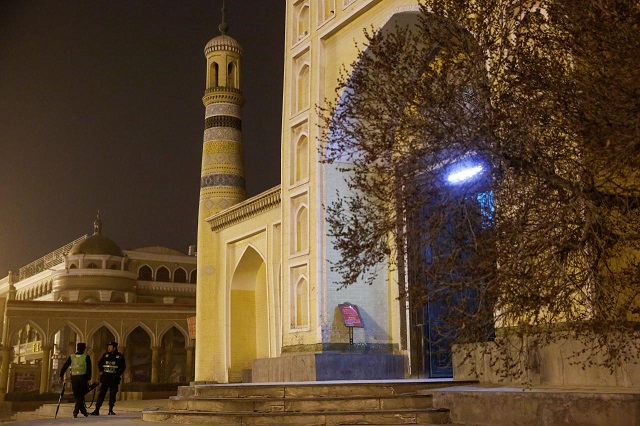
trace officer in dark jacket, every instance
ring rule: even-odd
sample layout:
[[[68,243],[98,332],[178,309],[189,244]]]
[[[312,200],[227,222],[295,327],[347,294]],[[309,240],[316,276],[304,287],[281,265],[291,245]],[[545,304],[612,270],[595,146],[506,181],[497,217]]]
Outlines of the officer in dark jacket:
[[[100,378],[100,391],[96,403],[95,410],[89,414],[94,415],[99,415],[99,410],[104,400],[107,390],[110,390],[109,401],[109,415],[115,415],[113,410],[116,400],[116,396],[121,377],[126,367],[124,355],[117,350],[118,343],[114,341],[107,344],[107,352],[104,353],[98,362],[98,368],[101,373]]]
[[[92,372],[91,360],[89,355],[85,354],[86,343],[77,343],[76,348],[76,353],[69,356],[63,365],[60,374],[60,382],[63,382],[65,373],[70,366],[71,370],[71,381],[73,393],[75,400],[75,405],[73,415],[75,418],[80,411],[86,417],[88,414],[85,405],[85,395],[88,391],[90,383]]]

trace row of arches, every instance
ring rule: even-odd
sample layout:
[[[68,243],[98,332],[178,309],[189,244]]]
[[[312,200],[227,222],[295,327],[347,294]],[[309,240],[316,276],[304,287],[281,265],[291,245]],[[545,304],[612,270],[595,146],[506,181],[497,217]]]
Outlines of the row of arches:
[[[138,270],[138,279],[142,281],[170,282],[181,283],[191,283],[195,284],[197,281],[197,269],[192,270],[189,274],[184,268],[180,267],[176,268],[172,273],[167,267],[163,266],[158,267],[155,271],[148,265],[143,265]]]
[[[78,342],[87,342],[87,353],[92,357],[94,381],[98,378],[97,361],[106,350],[107,342],[120,341],[119,349],[125,356],[127,367],[123,375],[123,383],[183,383],[193,379],[192,366],[193,348],[185,330],[177,324],[170,325],[156,334],[143,323],[136,324],[126,334],[121,335],[111,326],[105,323],[84,335],[73,323],[66,324],[47,337],[37,324],[27,322],[9,338],[12,343],[10,356],[11,362],[31,368],[46,369],[46,374],[41,373],[40,377],[48,377],[46,384],[40,383],[40,389],[57,391],[59,387],[58,378],[61,367],[69,355],[74,353]]]
[[[51,281],[44,282],[34,286],[32,286],[16,293],[16,300],[33,300],[48,294],[51,293],[53,285],[53,281],[49,280]]]
[[[209,87],[215,88],[216,87],[224,87],[237,89],[239,88],[238,81],[238,68],[234,62],[229,62],[226,67],[226,75],[222,79],[223,76],[220,71],[221,67],[219,63],[214,61],[211,65],[210,74],[210,78]]]

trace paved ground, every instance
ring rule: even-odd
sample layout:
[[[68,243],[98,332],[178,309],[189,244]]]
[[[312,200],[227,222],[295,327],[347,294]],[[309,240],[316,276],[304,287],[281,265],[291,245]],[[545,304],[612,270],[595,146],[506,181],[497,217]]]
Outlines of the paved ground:
[[[146,426],[156,424],[149,422],[144,422],[141,418],[141,411],[146,408],[160,407],[166,404],[167,400],[142,400],[140,401],[118,401],[114,410],[117,414],[113,416],[106,415],[109,407],[103,407],[102,412],[100,416],[90,416],[85,418],[81,415],[76,418],[72,418],[73,404],[62,404],[57,418],[49,417],[41,417],[31,416],[34,418],[27,420],[14,420],[5,416],[0,419],[0,424],[9,426],[18,425],[40,426],[51,425],[60,426],[69,425],[73,425],[77,426],[83,424],[99,425]]]

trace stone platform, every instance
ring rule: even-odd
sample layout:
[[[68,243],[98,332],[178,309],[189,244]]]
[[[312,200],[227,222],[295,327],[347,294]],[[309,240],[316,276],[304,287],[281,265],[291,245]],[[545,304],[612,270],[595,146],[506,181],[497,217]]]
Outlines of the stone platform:
[[[180,388],[177,396],[170,399],[168,409],[146,410],[141,413],[144,421],[226,425],[346,425],[350,424],[369,425],[416,425],[449,424],[449,414],[447,409],[433,408],[432,396],[427,393],[419,393],[431,388],[440,388],[453,385],[453,381],[429,380],[381,380],[377,381],[337,381],[249,384],[195,385]]]
[[[424,393],[433,396],[433,407],[449,410],[451,422],[460,425],[487,426],[640,426],[640,389],[628,388],[586,387],[538,387],[534,388],[487,386],[471,385],[421,391],[417,393]]]

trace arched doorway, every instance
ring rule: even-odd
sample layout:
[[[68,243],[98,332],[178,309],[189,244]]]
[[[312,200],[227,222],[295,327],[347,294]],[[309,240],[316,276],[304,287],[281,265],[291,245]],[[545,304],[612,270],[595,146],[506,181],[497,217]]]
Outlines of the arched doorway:
[[[151,340],[149,335],[142,327],[138,327],[131,332],[127,338],[125,358],[127,363],[127,370],[129,370],[130,378],[130,382],[140,382],[147,383],[151,382],[152,366],[152,359]]]
[[[51,355],[51,370],[49,376],[49,389],[55,392],[59,392],[62,386],[58,379],[61,368],[69,355],[75,353],[76,345],[80,340],[80,338],[76,330],[75,330],[68,325],[65,325],[54,334],[53,341],[53,347]]]
[[[389,316],[396,315],[398,327],[392,330],[401,350],[410,355],[410,371],[413,376],[448,377],[453,375],[451,347],[453,343],[476,341],[466,339],[477,329],[486,341],[489,332],[485,319],[487,308],[478,306],[486,275],[469,273],[470,268],[479,271],[476,253],[488,253],[481,267],[490,272],[494,264],[489,261],[492,198],[490,172],[492,163],[484,158],[482,125],[486,93],[486,69],[479,47],[471,33],[440,16],[421,15],[417,8],[414,12],[404,11],[390,18],[359,56],[349,77],[343,80],[341,97],[333,110],[326,145],[326,158],[337,163],[324,174],[330,178],[335,170],[344,172],[347,190],[341,193],[339,215],[327,215],[331,236],[348,247],[354,247],[350,240],[341,237],[345,219],[351,212],[355,218],[351,223],[373,223],[372,228],[393,236],[391,257],[383,250],[366,250],[359,253],[373,254],[381,267],[387,259],[394,267],[386,294],[398,296]],[[462,178],[473,170],[483,171],[483,178],[471,185]],[[347,278],[355,269],[347,263],[342,271]],[[355,263],[365,270],[382,270],[365,263]],[[387,96],[380,93],[380,80],[385,82]],[[370,227],[353,226],[355,230],[367,232]],[[373,213],[386,210],[377,222]],[[470,290],[470,276],[479,277]],[[343,258],[353,255],[347,251],[338,251]],[[385,297],[384,289],[378,287],[380,299]],[[471,160],[485,160],[483,167]]]
[[[229,301],[230,341],[228,357],[229,361],[229,382],[250,381],[250,373],[254,359],[269,356],[269,328],[266,266],[262,257],[253,247],[248,247],[244,253],[234,272],[230,288]]]
[[[89,345],[91,351],[92,367],[92,380],[98,380],[99,376],[98,361],[104,352],[106,352],[108,343],[116,340],[114,334],[111,330],[105,326],[101,326],[93,335]]]
[[[164,383],[180,383],[186,381],[186,363],[185,336],[175,327],[171,327],[162,337],[160,349],[160,381]]]

